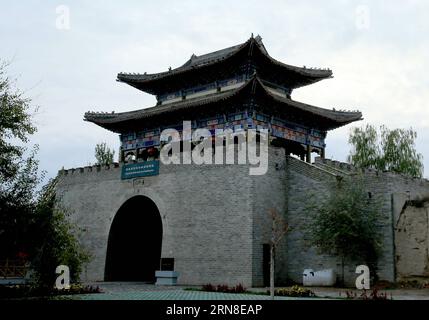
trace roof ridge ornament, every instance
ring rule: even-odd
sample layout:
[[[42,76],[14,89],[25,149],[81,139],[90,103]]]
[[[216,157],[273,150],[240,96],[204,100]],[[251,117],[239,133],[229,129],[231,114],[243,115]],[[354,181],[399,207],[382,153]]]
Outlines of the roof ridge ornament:
[[[252,80],[253,81],[252,86],[251,93],[254,94],[255,94],[256,90],[257,82],[258,82],[258,78],[254,76]]]

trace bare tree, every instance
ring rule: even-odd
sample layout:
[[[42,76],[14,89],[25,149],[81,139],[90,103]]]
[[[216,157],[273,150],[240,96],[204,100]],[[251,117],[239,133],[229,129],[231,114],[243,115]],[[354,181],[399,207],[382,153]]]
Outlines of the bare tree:
[[[275,253],[278,246],[281,240],[288,231],[289,227],[283,216],[276,210],[276,209],[272,208],[268,211],[272,221],[271,237],[270,244],[270,295],[271,299],[274,299],[275,289],[274,277],[275,267]]]

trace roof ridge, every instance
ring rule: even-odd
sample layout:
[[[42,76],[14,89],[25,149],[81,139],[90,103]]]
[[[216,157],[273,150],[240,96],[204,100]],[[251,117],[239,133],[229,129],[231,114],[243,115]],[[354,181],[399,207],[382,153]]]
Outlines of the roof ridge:
[[[154,76],[158,77],[162,75],[178,73],[186,71],[190,68],[201,66],[199,65],[192,65],[192,60],[199,59],[210,56],[210,55],[217,56],[220,52],[224,52],[230,50],[227,57],[222,57],[222,59],[216,59],[216,57],[212,59],[212,61],[209,60],[207,63],[215,62],[216,61],[225,59],[232,55],[232,54],[237,52],[246,45],[251,39],[247,40],[247,41],[237,45],[210,52],[199,56],[192,53],[191,58],[182,65],[176,68],[167,71],[149,74],[145,72],[144,74],[138,73],[128,73],[122,72],[118,73],[118,81],[122,81],[119,76],[139,76],[154,77]]]
[[[192,54],[191,58],[182,65],[176,68],[161,72],[149,74],[145,72],[144,74],[138,73],[130,73],[120,72],[117,76],[117,81],[128,83],[130,85],[134,85],[146,83],[167,77],[180,74],[195,69],[202,67],[209,66],[232,57],[250,44],[251,45],[255,44],[258,49],[271,63],[301,75],[312,77],[317,81],[327,78],[332,77],[332,72],[329,68],[325,69],[319,68],[309,68],[290,65],[279,61],[270,56],[265,47],[262,41],[262,37],[259,35],[254,38],[252,37],[246,41],[240,44],[204,54],[199,56]]]

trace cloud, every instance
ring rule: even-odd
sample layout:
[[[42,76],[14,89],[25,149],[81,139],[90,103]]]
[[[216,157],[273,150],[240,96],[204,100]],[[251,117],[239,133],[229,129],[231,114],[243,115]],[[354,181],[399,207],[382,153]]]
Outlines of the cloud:
[[[375,44],[364,39],[360,39],[333,53],[330,57],[331,63],[335,78],[316,85],[301,89],[294,95],[295,99],[337,109],[358,109],[363,112],[364,121],[330,132],[328,138],[328,154],[340,160],[346,160],[347,138],[350,126],[362,126],[368,123],[379,125],[384,124],[391,128],[412,128],[418,132],[417,144],[418,151],[424,155],[425,168],[429,166],[429,144],[424,143],[427,139],[429,130],[428,105],[429,98],[428,83],[425,70],[429,70],[429,62],[424,55],[429,49],[426,43],[422,43],[411,48],[407,48],[404,53],[402,48],[398,49],[390,44]]]

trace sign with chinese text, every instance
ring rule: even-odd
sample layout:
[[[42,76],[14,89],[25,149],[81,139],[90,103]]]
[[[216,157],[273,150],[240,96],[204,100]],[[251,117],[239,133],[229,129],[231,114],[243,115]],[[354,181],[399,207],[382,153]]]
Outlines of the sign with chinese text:
[[[135,178],[140,177],[152,176],[160,174],[159,173],[159,160],[155,160],[157,161],[149,161],[138,163],[126,164],[122,166],[121,178],[122,180]]]

